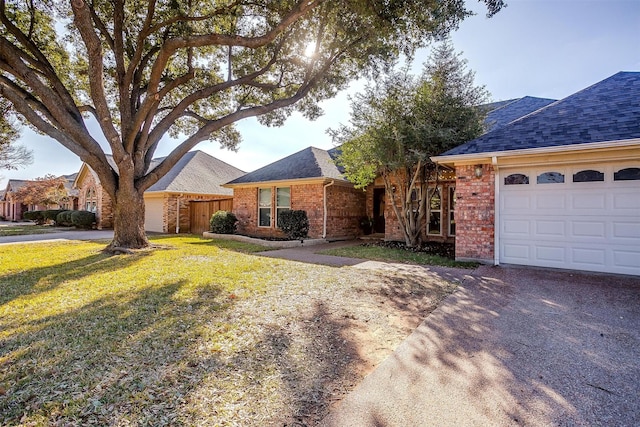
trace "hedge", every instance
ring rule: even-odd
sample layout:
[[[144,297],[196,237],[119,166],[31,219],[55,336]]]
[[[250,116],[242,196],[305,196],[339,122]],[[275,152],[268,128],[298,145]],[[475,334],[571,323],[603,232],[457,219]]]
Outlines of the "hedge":
[[[236,231],[237,218],[232,212],[220,210],[213,214],[210,220],[210,226],[211,232],[219,234],[234,234]]]
[[[284,210],[278,213],[278,226],[287,236],[290,240],[302,240],[308,236],[309,226],[309,222],[307,216],[306,211],[302,210]]]

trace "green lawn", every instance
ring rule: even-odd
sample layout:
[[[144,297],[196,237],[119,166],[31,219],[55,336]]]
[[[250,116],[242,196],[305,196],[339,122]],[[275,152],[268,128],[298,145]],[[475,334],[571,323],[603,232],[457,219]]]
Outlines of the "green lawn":
[[[433,265],[463,268],[475,268],[479,264],[472,262],[466,262],[456,261],[442,256],[429,254],[424,252],[413,252],[400,249],[377,246],[350,246],[346,247],[326,250],[319,253],[331,255],[354,258],[366,259],[385,262],[389,262],[406,263],[422,265]]]
[[[386,277],[377,272],[313,265],[251,255],[264,247],[229,241],[210,241],[191,236],[153,236],[154,249],[113,257],[102,251],[107,242],[69,242],[3,246],[0,250],[0,426],[175,425],[237,425],[245,426],[313,424],[327,413],[329,406],[358,382],[360,360],[351,327],[378,337],[373,349],[395,348],[408,332],[392,322],[413,307],[413,317],[422,318],[456,287],[445,281]]]
[[[43,234],[55,231],[53,227],[45,225],[41,225],[43,226],[28,224],[30,225],[19,225],[11,224],[13,225],[0,226],[0,237],[7,236],[25,235],[32,234]]]

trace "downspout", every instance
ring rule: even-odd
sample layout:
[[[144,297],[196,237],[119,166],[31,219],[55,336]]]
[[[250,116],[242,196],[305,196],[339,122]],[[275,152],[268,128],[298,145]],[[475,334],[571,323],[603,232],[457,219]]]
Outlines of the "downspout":
[[[494,265],[499,265],[500,255],[500,177],[498,164],[497,157],[493,155],[492,160],[492,164],[494,171]]]
[[[327,198],[327,188],[335,184],[335,180],[332,180],[332,181],[328,183],[323,186],[323,204],[324,208],[323,225],[323,233],[322,238],[325,239],[327,234],[327,219],[328,215]]]
[[[183,195],[184,194],[179,194],[176,201],[176,234],[179,234],[180,228],[179,222],[180,220],[180,215],[179,211],[180,207],[180,199]]]

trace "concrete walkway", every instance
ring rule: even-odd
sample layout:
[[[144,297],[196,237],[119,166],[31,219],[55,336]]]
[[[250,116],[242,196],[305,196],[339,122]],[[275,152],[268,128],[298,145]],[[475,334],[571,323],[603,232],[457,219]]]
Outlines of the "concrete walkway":
[[[339,241],[323,244],[265,251],[256,253],[258,255],[275,258],[281,258],[289,260],[315,264],[319,264],[338,267],[345,266],[351,266],[363,263],[366,260],[360,259],[350,258],[328,255],[319,254],[318,252],[329,249],[339,248],[349,246],[355,246],[364,243],[360,240],[349,240],[347,241]]]
[[[508,268],[483,266],[465,278],[458,290],[444,301],[418,328],[322,422],[325,427],[383,426],[387,427],[428,426],[636,426],[640,425],[640,278],[575,273],[523,268]]]

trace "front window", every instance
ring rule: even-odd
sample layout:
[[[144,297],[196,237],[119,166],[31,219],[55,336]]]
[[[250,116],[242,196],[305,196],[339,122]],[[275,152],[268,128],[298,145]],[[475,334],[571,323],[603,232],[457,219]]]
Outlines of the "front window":
[[[431,235],[442,235],[442,202],[441,191],[440,186],[430,190],[429,205],[429,220],[427,232]]]
[[[455,236],[455,231],[456,227],[455,222],[455,212],[456,204],[455,187],[449,187],[449,236]]]
[[[271,227],[271,206],[272,202],[271,189],[269,188],[265,188],[263,189],[259,189],[258,214],[259,218],[259,227]]]
[[[279,216],[282,211],[291,209],[290,200],[290,187],[285,187],[283,188],[276,188],[276,222]]]
[[[93,187],[89,187],[91,188],[88,188],[85,194],[85,210],[96,213],[97,209],[97,198],[95,190]]]

